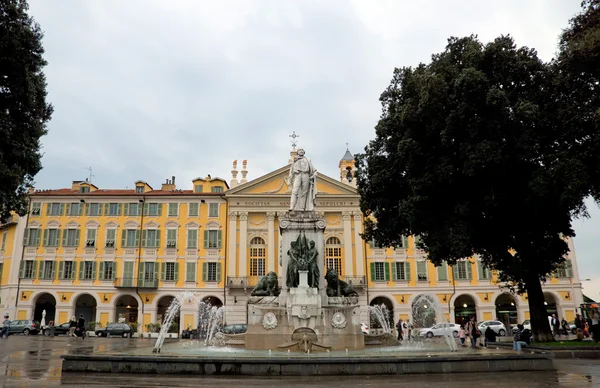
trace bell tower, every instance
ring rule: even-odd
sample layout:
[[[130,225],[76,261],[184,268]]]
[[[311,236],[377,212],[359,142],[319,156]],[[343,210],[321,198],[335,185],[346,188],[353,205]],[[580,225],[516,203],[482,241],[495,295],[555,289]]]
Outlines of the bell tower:
[[[345,153],[339,164],[340,174],[340,178],[341,182],[352,186],[356,188],[356,183],[355,174],[356,170],[355,165],[355,160],[353,155],[348,148],[348,143],[347,148]]]

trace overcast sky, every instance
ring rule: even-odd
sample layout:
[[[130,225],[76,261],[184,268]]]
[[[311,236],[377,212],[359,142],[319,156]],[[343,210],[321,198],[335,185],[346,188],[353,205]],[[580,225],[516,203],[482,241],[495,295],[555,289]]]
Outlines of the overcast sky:
[[[43,139],[44,169],[36,178],[36,188],[60,188],[89,175],[86,167],[93,167],[93,182],[102,188],[131,188],[136,180],[145,180],[157,189],[168,176],[176,175],[178,188],[191,189],[191,179],[209,174],[230,180],[231,161],[248,159],[249,180],[283,166],[288,160],[292,130],[300,135],[299,142],[321,172],[337,178],[337,167],[348,143],[351,152],[360,152],[374,135],[374,127],[380,115],[379,94],[388,86],[394,68],[429,61],[431,54],[442,51],[448,37],[476,34],[486,42],[502,34],[511,34],[518,44],[536,48],[545,61],[555,54],[558,34],[579,8],[580,0],[510,0],[498,1],[462,0],[268,1],[130,0],[124,1],[30,0],[30,13],[43,26],[49,97],[55,109],[48,136]],[[600,212],[594,204],[590,220],[575,222],[578,235],[575,241],[582,279],[590,278],[593,282],[584,282],[585,292],[595,299],[600,299],[600,271],[596,255],[600,224]]]

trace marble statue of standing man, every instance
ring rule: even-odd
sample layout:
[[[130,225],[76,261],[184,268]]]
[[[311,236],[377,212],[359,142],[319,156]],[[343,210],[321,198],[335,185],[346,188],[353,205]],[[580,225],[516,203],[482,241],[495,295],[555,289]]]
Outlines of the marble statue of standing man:
[[[306,158],[304,149],[300,148],[297,152],[297,155],[291,165],[288,184],[292,184],[292,191],[290,203],[290,210],[297,211],[313,211],[314,209],[316,194],[316,170],[308,158]]]

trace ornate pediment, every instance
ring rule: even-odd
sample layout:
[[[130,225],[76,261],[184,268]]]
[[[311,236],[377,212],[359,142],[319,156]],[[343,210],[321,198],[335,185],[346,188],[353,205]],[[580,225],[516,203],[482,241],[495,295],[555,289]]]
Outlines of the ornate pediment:
[[[35,220],[28,223],[28,225],[29,228],[39,228],[41,227],[41,223],[39,221]]]
[[[185,224],[185,225],[187,229],[197,229],[201,227],[201,225],[199,223],[192,221]]]
[[[73,220],[71,220],[66,224],[66,228],[71,229],[76,229],[80,227],[80,224],[77,222]]]
[[[86,224],[85,224],[87,228],[98,228],[100,225],[100,223],[94,220],[91,220],[87,221]]]
[[[149,221],[151,222],[147,222],[144,226],[146,228],[154,229],[159,227],[159,224],[154,221]]]
[[[221,225],[217,222],[213,220],[206,223],[206,229],[220,229],[221,227]]]
[[[165,223],[165,227],[168,228],[178,228],[180,225],[177,221],[173,220],[169,220],[169,221]]]
[[[231,189],[226,192],[226,196],[243,195],[261,196],[279,194],[290,194],[290,188],[287,184],[287,180],[289,175],[289,165],[265,175]],[[322,174],[317,173],[317,195],[358,195],[355,188]]]
[[[52,229],[56,228],[60,228],[60,223],[58,222],[59,221],[53,220],[47,223],[47,227]]]
[[[128,220],[124,225],[125,229],[135,229],[139,228],[139,224],[140,225],[137,221],[132,220]]]
[[[118,224],[117,223],[113,221],[109,221],[109,222],[105,224],[105,227],[110,229],[117,228],[118,228]],[[139,227],[139,224],[138,225]]]

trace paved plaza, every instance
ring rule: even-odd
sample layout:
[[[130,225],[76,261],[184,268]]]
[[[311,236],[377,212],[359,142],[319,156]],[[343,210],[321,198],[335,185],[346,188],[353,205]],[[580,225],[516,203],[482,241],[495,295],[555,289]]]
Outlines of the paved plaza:
[[[282,384],[289,388],[310,386],[357,387],[395,387],[399,384],[418,384],[419,388],[436,387],[442,386],[446,388],[472,386],[479,388],[496,387],[600,387],[600,360],[555,360],[556,372],[537,372],[454,374],[406,375],[401,376],[319,377],[254,378],[244,377],[237,378],[225,377],[221,378],[197,376],[117,375],[62,374],[60,356],[67,353],[84,354],[94,352],[116,352],[152,346],[153,342],[142,339],[92,338],[73,340],[63,337],[50,338],[39,336],[13,336],[0,340],[0,387],[79,387],[83,384],[96,387],[181,387],[214,386],[219,385],[237,387],[264,387],[265,385]]]

